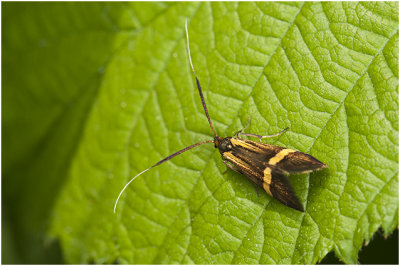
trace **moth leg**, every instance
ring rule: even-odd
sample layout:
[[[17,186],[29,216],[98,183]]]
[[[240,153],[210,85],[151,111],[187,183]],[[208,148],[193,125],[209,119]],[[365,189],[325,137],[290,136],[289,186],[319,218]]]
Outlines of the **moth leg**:
[[[254,183],[252,182],[253,185],[256,191],[258,197],[260,197],[259,191],[259,187]]]
[[[228,168],[224,168],[226,169],[222,172],[222,175],[226,174],[228,170]]]
[[[239,173],[237,169],[233,166],[230,164],[229,163],[227,160],[223,160],[223,163],[229,168],[234,171]],[[227,168],[223,173],[224,175],[227,171]]]
[[[234,134],[234,136],[240,138],[240,135],[243,135],[247,133],[241,133],[250,126],[251,121],[251,117],[249,115],[248,117],[248,122],[246,126]]]
[[[238,135],[242,135],[252,137],[258,138],[261,142],[261,139],[266,138],[275,137],[280,135],[287,131],[290,128],[288,127],[279,132],[275,134],[269,135],[265,135],[263,136],[250,133],[244,133],[238,132]]]

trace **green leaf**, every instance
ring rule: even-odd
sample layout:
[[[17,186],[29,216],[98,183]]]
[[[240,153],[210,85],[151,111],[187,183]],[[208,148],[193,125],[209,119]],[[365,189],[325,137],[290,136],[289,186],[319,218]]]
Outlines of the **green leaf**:
[[[381,226],[387,235],[398,226],[398,2],[351,2],[241,3],[91,3],[23,4],[7,3],[2,10],[6,20],[3,41],[10,54],[4,53],[3,126],[3,145],[8,154],[4,156],[3,177],[11,192],[6,195],[9,203],[17,198],[13,193],[24,180],[12,212],[23,228],[41,228],[51,211],[51,234],[60,239],[64,257],[67,263],[107,263],[284,264],[316,263],[332,249],[345,263],[357,263],[358,250]],[[218,151],[210,144],[191,150],[148,172],[133,182],[124,193],[114,215],[113,206],[119,191],[135,175],[163,158],[188,145],[213,138],[202,108],[187,56],[184,23],[188,19],[193,63],[203,88],[210,116],[220,136],[230,136],[245,125],[250,114],[253,124],[245,131],[260,134],[273,134],[288,126],[290,131],[266,142],[307,152],[327,164],[329,169],[308,175],[291,176],[290,180],[305,209],[305,214],[289,208],[261,192],[259,197],[252,184],[245,177],[224,168]],[[31,199],[33,208],[25,209]]]

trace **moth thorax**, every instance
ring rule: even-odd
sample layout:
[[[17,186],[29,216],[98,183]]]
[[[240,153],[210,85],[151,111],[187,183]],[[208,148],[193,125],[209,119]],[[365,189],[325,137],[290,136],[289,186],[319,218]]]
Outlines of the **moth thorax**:
[[[231,151],[232,149],[232,144],[230,140],[232,138],[228,137],[226,138],[221,139],[218,141],[218,145],[217,147],[219,150],[221,154],[225,152]]]

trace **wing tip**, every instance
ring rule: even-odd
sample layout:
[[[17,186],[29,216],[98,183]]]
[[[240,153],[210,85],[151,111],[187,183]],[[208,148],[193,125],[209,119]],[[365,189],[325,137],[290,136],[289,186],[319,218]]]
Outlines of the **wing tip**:
[[[270,191],[273,197],[285,205],[289,207],[299,211],[304,212],[304,208],[298,197],[296,195],[288,179],[282,174],[274,173],[272,181],[269,187],[269,191]]]

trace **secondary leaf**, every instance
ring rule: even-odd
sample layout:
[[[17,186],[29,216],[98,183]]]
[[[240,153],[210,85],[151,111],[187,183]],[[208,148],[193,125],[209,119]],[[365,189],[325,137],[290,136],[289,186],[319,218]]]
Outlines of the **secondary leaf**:
[[[47,260],[53,252],[49,247],[48,240],[44,246],[44,233],[49,224],[48,218],[60,190],[63,186],[75,151],[79,144],[83,125],[95,100],[105,64],[115,48],[113,44],[119,39],[123,39],[125,35],[114,31],[118,26],[111,23],[124,6],[87,3],[9,3],[2,4],[2,37],[2,78],[2,198],[3,224],[9,224],[20,260],[11,263],[56,263]],[[3,263],[9,263],[5,252]],[[123,25],[118,25],[119,29],[123,29]],[[12,241],[6,243],[11,246]]]

